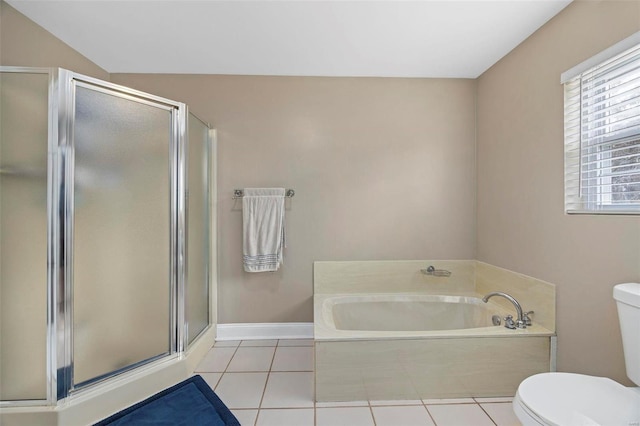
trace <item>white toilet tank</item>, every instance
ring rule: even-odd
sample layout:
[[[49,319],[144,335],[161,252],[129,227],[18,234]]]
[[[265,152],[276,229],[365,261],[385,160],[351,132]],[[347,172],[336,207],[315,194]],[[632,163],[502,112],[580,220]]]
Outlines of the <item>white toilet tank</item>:
[[[636,384],[640,386],[640,283],[625,283],[616,285],[613,290],[613,296],[617,303],[618,314],[620,323],[626,367],[627,376]]]

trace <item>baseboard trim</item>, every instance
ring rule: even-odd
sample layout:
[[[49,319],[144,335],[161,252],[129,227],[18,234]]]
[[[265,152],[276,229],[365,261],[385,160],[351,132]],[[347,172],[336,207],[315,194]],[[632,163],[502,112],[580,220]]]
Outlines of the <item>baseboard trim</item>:
[[[245,340],[268,339],[288,339],[313,338],[313,323],[232,323],[228,324],[217,324],[217,335],[216,340]]]

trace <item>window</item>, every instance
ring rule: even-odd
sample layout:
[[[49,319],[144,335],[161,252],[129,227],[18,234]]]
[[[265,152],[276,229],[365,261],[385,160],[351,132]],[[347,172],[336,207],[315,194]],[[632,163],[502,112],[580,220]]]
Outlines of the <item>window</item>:
[[[614,214],[640,214],[640,32],[563,74],[565,111],[565,209],[567,213]]]

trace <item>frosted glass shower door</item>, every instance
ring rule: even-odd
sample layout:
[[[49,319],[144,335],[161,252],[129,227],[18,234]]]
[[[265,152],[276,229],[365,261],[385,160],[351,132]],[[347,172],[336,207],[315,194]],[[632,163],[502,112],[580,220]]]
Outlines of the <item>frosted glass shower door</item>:
[[[195,339],[209,324],[209,303],[210,299],[209,288],[210,224],[210,144],[209,127],[191,113],[188,117],[188,133],[189,137],[187,155],[188,172],[187,191],[188,228],[187,241],[186,307],[187,337],[188,344],[192,343]]]
[[[48,97],[49,73],[25,72],[0,72],[0,401],[47,399],[47,231],[48,117]]]
[[[76,387],[138,364],[172,353],[172,284],[175,279],[175,270],[172,264],[172,196],[175,156],[175,108],[151,100],[76,81],[73,140],[74,155],[73,190],[74,222],[73,245],[73,383]]]

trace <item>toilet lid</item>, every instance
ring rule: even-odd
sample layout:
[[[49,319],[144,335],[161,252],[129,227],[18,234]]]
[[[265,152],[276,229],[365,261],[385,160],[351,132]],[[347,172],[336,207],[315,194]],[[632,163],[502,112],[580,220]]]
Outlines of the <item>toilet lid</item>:
[[[582,425],[622,425],[626,426],[640,424],[640,395],[628,388],[610,379],[606,378],[566,373],[544,373],[529,377],[522,382],[518,389],[518,397],[525,406],[548,424],[561,426]]]

